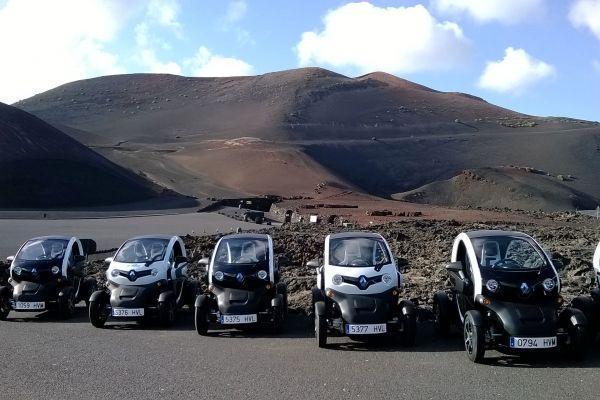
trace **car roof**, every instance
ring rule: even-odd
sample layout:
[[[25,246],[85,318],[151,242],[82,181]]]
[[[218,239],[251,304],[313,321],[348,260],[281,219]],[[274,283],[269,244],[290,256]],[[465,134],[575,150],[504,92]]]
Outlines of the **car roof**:
[[[361,231],[354,231],[350,232],[345,232],[335,233],[330,235],[330,239],[351,238],[372,238],[381,239],[382,237],[380,234],[371,232]]]
[[[176,235],[167,235],[157,234],[155,235],[146,235],[138,236],[128,239],[128,241],[132,240],[145,239],[160,239],[171,240]]]
[[[230,234],[223,237],[222,239],[262,239],[267,240],[269,236],[268,234],[252,233],[241,233],[239,234]]]
[[[528,238],[529,236],[521,232],[516,231],[494,230],[477,230],[473,231],[469,231],[464,233],[471,239],[475,238],[488,237],[494,237],[508,236],[515,237]]]
[[[50,236],[45,236],[35,237],[28,240],[39,240],[56,239],[60,239],[69,241],[72,237],[72,236],[53,235],[48,235]]]

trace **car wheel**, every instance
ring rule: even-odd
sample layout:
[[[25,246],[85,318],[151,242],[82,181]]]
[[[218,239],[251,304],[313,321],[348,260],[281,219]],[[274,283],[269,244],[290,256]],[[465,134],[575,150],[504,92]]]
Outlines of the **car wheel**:
[[[433,308],[434,326],[435,332],[439,335],[444,337],[449,335],[451,327],[451,302],[448,296],[445,292],[438,292],[434,294],[433,303]]]
[[[483,361],[485,353],[485,340],[483,328],[478,321],[481,321],[481,314],[477,311],[473,310],[466,313],[463,328],[465,349],[468,357],[472,362],[479,363]]]
[[[564,310],[562,317],[563,322],[568,333],[569,337],[565,350],[566,355],[573,360],[580,361],[584,359],[585,357],[589,342],[589,332],[586,325],[581,325],[573,323],[578,319],[572,314],[581,313],[581,310],[569,308]]]
[[[99,301],[91,301],[88,308],[89,312],[89,318],[92,325],[97,328],[102,328],[105,324],[108,318],[108,314],[105,302]]]
[[[11,309],[9,302],[9,297],[5,295],[1,295],[3,296],[0,296],[0,320],[6,320]]]
[[[315,317],[315,337],[320,348],[325,348],[327,345],[327,324],[325,315],[320,315],[317,311],[316,304],[314,313]]]
[[[208,319],[208,308],[206,305],[202,305],[195,308],[195,324],[196,330],[199,335],[206,336],[208,333],[209,322]]]
[[[280,294],[282,297],[282,312],[284,320],[287,316],[288,312],[288,302],[287,291],[287,287],[284,283],[281,283],[277,284],[277,294]]]
[[[86,291],[85,298],[83,299],[86,305],[86,307],[89,311],[90,302],[90,298],[92,294],[98,290],[98,286],[96,280],[93,278],[89,278],[91,279],[87,279],[87,286]]]
[[[173,325],[175,320],[175,303],[171,300],[167,300],[158,303],[158,315],[160,323],[164,327],[169,327]]]
[[[403,325],[403,330],[401,334],[401,342],[403,346],[411,347],[415,345],[416,337],[417,323],[416,319],[416,315],[405,315]]]
[[[75,311],[75,295],[74,291],[71,291],[68,296],[60,298],[59,303],[58,317],[61,319],[69,319],[74,315]]]
[[[598,321],[596,315],[600,309],[594,300],[591,296],[578,296],[572,300],[571,307],[580,310],[585,316],[591,333],[595,335],[598,330]]]

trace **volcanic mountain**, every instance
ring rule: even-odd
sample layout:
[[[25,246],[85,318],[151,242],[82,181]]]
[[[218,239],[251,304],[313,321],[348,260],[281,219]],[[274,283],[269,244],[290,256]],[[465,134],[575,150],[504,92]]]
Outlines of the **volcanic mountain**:
[[[31,208],[39,209],[101,206],[140,201],[158,197],[161,191],[157,186],[113,163],[42,120],[17,108],[0,103],[0,188],[0,208],[22,209]]]
[[[593,171],[599,171],[600,161],[596,148],[600,145],[600,130],[596,124],[563,118],[542,118],[525,115],[493,105],[477,97],[462,93],[442,92],[381,72],[352,78],[319,68],[306,68],[247,77],[197,78],[158,74],[142,74],[107,76],[69,83],[14,104],[43,119],[117,163],[135,171],[141,171],[153,181],[184,194],[219,196],[247,194],[311,195],[323,184],[384,197],[411,190],[435,181],[449,179],[465,169],[515,164],[578,177],[563,184],[573,189],[600,197],[600,189]]]

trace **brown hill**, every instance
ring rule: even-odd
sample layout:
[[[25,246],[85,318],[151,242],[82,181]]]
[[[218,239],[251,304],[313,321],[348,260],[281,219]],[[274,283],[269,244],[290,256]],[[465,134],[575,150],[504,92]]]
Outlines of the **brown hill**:
[[[459,170],[511,164],[528,165],[554,173],[575,175],[579,179],[563,183],[572,189],[600,197],[600,189],[594,171],[600,170],[600,128],[594,124],[567,119],[531,117],[496,106],[468,94],[442,92],[381,72],[350,78],[320,68],[304,68],[249,77],[215,78],[193,78],[169,75],[143,74],[108,76],[69,83],[20,102],[17,106],[42,118],[117,163],[135,171],[142,171],[152,180],[178,192],[197,196],[252,194],[310,195],[321,182],[328,182],[347,189],[386,197],[454,176]]]
[[[84,206],[98,206],[132,202],[156,198],[159,194],[156,187],[138,176],[111,162],[40,119],[14,107],[0,103],[0,188],[0,208],[62,208]]]
[[[600,203],[598,199],[570,188],[564,182],[573,178],[562,176],[549,176],[541,171],[534,170],[527,168],[500,167],[496,168],[482,168],[463,171],[458,175],[448,180],[436,181],[414,190],[397,194],[392,197],[398,200],[455,207],[507,208],[512,209],[558,211],[562,210],[593,209]]]

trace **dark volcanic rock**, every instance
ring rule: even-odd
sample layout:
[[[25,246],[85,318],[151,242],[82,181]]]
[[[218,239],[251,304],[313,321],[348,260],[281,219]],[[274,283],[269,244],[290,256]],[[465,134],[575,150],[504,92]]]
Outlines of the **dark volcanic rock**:
[[[574,221],[560,227],[530,224],[474,223],[463,223],[455,221],[408,221],[396,222],[370,228],[380,233],[388,240],[404,274],[403,298],[413,299],[422,306],[429,305],[434,292],[447,288],[447,276],[444,266],[449,262],[452,243],[456,235],[462,231],[480,229],[497,229],[518,230],[530,234],[558,259],[564,263],[565,267],[561,274],[563,288],[562,293],[567,303],[572,297],[582,293],[588,293],[595,284],[593,269],[591,264],[594,248],[600,237],[596,228]],[[332,232],[339,232],[340,228],[327,225],[303,224],[293,224],[272,230],[276,254],[283,256],[280,260],[282,276],[288,286],[290,309],[302,312],[308,312],[310,308],[310,289],[315,283],[315,271],[311,268],[306,267],[306,261],[323,257],[323,244],[325,236]],[[219,235],[213,236],[188,236],[184,237],[188,253],[192,261],[190,271],[192,277],[198,279],[202,274],[197,262],[201,258],[210,255]],[[93,262],[88,267],[88,271],[95,274],[104,282],[105,265],[101,262]]]

